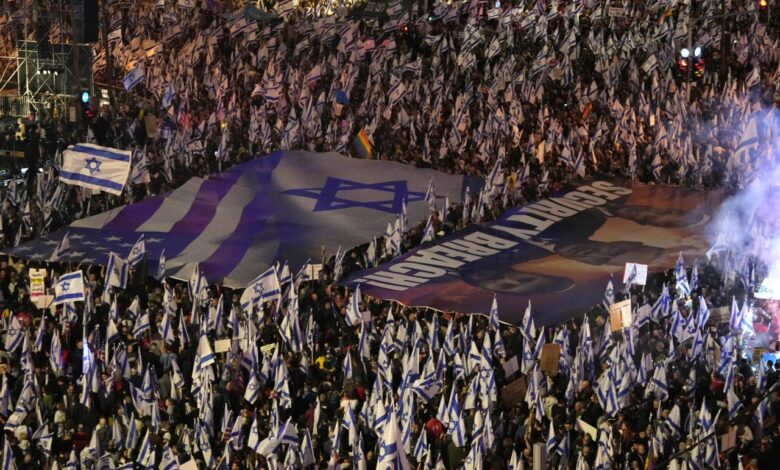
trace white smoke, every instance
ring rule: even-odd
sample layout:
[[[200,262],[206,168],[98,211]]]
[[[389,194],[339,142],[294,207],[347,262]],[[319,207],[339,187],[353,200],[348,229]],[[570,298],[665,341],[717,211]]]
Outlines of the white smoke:
[[[755,266],[756,276],[780,277],[780,169],[769,159],[761,162],[753,173],[752,179],[746,187],[727,199],[714,216],[710,229],[711,252],[729,252],[733,261],[731,268],[743,273],[744,262]]]

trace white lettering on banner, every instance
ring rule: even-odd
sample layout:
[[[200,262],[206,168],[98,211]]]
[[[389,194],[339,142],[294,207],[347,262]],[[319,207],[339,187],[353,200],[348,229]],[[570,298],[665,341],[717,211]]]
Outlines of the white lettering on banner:
[[[438,246],[434,246],[423,251],[427,253],[438,253],[449,257],[455,259],[460,259],[466,262],[476,261],[480,257],[467,253],[456,250],[460,247],[451,245],[452,242],[448,242]],[[462,265],[464,263],[459,263],[458,267]]]
[[[442,256],[435,253],[433,249],[427,249],[425,250],[421,250],[414,254],[408,257],[407,261],[423,263],[432,266],[436,266],[448,268],[457,268],[463,265],[465,263],[454,260],[446,256]],[[447,249],[448,253],[458,254]]]
[[[388,268],[390,271],[402,274],[409,274],[425,278],[433,278],[440,277],[446,274],[446,270],[437,267],[429,266],[423,264],[406,261],[393,265]]]
[[[472,253],[477,256],[473,258],[478,259],[482,256],[489,256],[498,253],[498,251],[494,249],[485,247],[465,240],[455,240],[443,244],[453,248],[458,249]]]
[[[402,261],[389,264],[385,269],[376,271],[352,282],[395,291],[403,291],[426,283],[431,279],[445,276],[449,269],[457,269],[468,263],[478,261],[484,257],[496,255],[500,251],[515,247],[520,242],[489,234],[482,231],[475,231],[457,239],[447,241],[435,246],[418,250]],[[517,240],[528,240],[538,235],[562,219],[576,215],[582,211],[631,194],[631,189],[616,186],[604,181],[596,181],[589,185],[584,185],[559,197],[540,201],[521,208],[515,213],[485,228],[500,231],[508,234]]]

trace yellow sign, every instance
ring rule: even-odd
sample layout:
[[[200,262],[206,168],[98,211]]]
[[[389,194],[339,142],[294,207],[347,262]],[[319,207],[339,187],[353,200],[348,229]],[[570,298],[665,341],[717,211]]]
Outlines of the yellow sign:
[[[30,297],[34,299],[45,294],[45,285],[46,269],[31,269],[29,273],[30,281]]]

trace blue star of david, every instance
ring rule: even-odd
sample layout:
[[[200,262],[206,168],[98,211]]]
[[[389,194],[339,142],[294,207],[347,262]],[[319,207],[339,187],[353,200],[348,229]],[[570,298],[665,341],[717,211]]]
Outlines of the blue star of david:
[[[393,214],[401,213],[403,200],[409,203],[425,200],[425,193],[409,191],[406,181],[401,180],[376,183],[365,183],[337,178],[328,177],[322,188],[304,188],[285,191],[282,194],[311,198],[317,200],[313,212],[337,210],[360,207]],[[387,199],[371,201],[362,201],[350,199],[344,195],[345,191],[368,190],[388,193]]]
[[[97,160],[97,159],[93,157],[93,158],[86,160],[85,164],[85,168],[90,171],[90,175],[93,175],[94,173],[98,173],[101,171],[100,167],[102,163]]]
[[[62,291],[68,291],[70,286],[70,285],[69,281],[66,281],[61,284]]]

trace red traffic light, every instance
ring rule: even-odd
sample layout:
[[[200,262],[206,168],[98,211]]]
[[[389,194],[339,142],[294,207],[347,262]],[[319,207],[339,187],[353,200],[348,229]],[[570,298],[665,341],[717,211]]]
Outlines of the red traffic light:
[[[85,118],[85,119],[89,120],[93,119],[96,115],[96,111],[93,105],[88,105],[83,107],[83,114]]]
[[[766,9],[768,5],[768,1],[766,0],[759,0],[758,4],[761,9]]]

